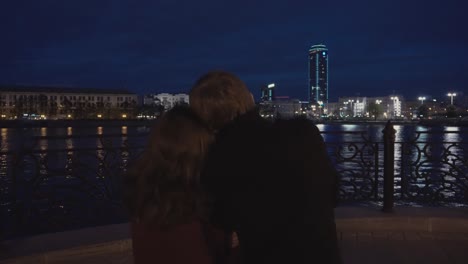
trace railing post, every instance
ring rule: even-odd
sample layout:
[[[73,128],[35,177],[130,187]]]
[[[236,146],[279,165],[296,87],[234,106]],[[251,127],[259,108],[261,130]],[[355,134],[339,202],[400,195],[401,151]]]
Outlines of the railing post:
[[[382,130],[384,141],[384,161],[383,165],[384,167],[383,206],[383,212],[393,212],[394,200],[394,165],[395,161],[394,157],[395,141],[395,135],[396,131],[393,127],[389,119],[386,125],[383,131]]]
[[[374,194],[374,198],[377,202],[379,193],[378,191],[380,189],[378,188],[379,186],[379,144],[377,141],[374,145],[374,152],[375,150],[374,157],[374,161],[375,165],[374,172]]]

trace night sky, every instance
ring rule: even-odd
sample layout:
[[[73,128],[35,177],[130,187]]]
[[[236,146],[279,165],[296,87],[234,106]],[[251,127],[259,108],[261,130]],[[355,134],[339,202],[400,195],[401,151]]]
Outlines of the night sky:
[[[260,85],[273,82],[277,84],[277,95],[287,95],[294,98],[306,99],[308,82],[308,50],[311,45],[323,43],[329,48],[329,93],[332,101],[341,96],[368,96],[389,95],[394,91],[412,100],[421,95],[442,97],[449,91],[461,92],[468,91],[468,1],[359,0],[327,1],[297,0],[281,1],[239,0],[233,1],[179,0],[1,0],[0,5],[0,85],[17,84],[95,88],[125,88],[140,94],[166,92],[187,92],[200,75],[212,69],[221,69],[234,72],[242,78],[258,98]]]

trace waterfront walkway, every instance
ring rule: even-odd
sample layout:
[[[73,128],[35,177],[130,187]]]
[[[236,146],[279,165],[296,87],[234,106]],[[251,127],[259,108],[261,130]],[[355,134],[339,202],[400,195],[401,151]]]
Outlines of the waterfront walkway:
[[[394,213],[382,213],[377,208],[349,206],[343,206],[336,209],[336,219],[341,250],[345,263],[422,263],[426,264],[435,263],[468,263],[468,208],[453,209],[445,208],[396,208]],[[0,264],[13,263],[91,263],[132,263],[131,248],[128,224],[121,224],[38,236],[22,240],[6,241],[0,244]]]

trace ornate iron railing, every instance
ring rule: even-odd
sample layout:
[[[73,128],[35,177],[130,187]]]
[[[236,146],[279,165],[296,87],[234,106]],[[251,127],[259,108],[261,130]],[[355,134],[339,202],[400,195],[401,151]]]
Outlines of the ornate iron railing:
[[[94,135],[18,137],[22,139],[16,147],[4,150],[0,139],[0,231],[0,239],[16,236],[75,229],[80,227],[114,223],[126,221],[127,217],[122,204],[122,178],[129,164],[142,150],[148,135],[146,131],[142,133],[131,134],[123,133],[103,135]],[[448,203],[459,205],[468,205],[468,143],[461,137],[436,141],[427,138],[434,133],[422,132],[415,132],[413,139],[395,142],[395,131],[389,122],[383,132],[383,138],[371,139],[368,131],[354,132],[350,131],[322,132],[330,156],[339,174],[340,188],[339,193],[340,201],[373,201],[383,205],[384,210],[389,211],[393,210],[394,198],[399,202],[420,202],[433,204]],[[50,142],[55,141],[66,142],[59,147]],[[457,134],[462,132],[447,132],[443,135]]]
[[[403,142],[395,142],[401,147],[400,173],[396,175],[399,179],[394,183],[400,187],[394,196],[403,201],[427,203],[437,205],[443,203],[464,204],[468,204],[468,142],[463,140],[463,132],[455,131],[446,131],[442,132],[415,132],[415,136],[411,139]]]
[[[72,136],[50,137],[46,136],[34,137],[29,142],[23,141],[17,151],[0,151],[0,182],[1,196],[0,211],[2,222],[1,236],[6,237],[26,235],[37,233],[60,231],[82,227],[121,222],[128,220],[122,204],[122,177],[128,166],[129,161],[139,153],[142,147],[138,140],[133,140],[131,135],[121,134],[113,135]],[[51,140],[65,140],[67,148],[45,148],[39,143]],[[74,146],[72,142],[78,142],[85,145],[87,140],[95,140],[94,147],[86,146]],[[139,143],[134,146],[133,141]]]
[[[379,194],[379,186],[381,186],[382,178],[379,172],[379,143],[369,138],[367,131],[349,131],[345,132],[341,131],[329,131],[321,133],[325,139],[329,155],[333,162],[339,176],[339,201],[366,201],[371,200],[375,201],[382,198]],[[347,137],[337,141],[336,136]]]

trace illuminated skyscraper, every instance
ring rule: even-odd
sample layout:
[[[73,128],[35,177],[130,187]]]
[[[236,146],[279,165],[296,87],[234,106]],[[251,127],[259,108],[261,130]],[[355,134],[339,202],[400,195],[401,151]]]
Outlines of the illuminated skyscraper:
[[[324,104],[328,103],[328,50],[325,45],[319,44],[321,45],[313,45],[309,50],[309,85],[308,90],[309,102],[316,105],[319,104]]]
[[[261,87],[261,101],[273,101],[275,96],[274,92],[275,86],[275,84],[273,83]]]

